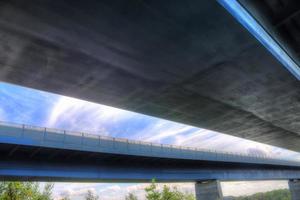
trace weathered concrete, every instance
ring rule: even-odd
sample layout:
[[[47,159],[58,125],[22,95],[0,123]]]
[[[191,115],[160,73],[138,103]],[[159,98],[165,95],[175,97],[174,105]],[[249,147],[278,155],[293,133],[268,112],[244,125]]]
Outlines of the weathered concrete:
[[[294,150],[300,150],[300,95],[300,83],[249,33],[216,1],[206,0],[141,1],[137,0],[91,0],[87,3],[83,0],[40,1],[36,0],[7,0],[0,3],[0,80],[25,86],[75,97],[184,123]]]
[[[289,183],[289,187],[291,194],[291,199],[294,200],[300,200],[300,181],[298,180],[289,180],[288,185]]]
[[[220,182],[215,180],[215,181],[197,182],[195,185],[196,200],[223,200],[223,196],[221,187]]]

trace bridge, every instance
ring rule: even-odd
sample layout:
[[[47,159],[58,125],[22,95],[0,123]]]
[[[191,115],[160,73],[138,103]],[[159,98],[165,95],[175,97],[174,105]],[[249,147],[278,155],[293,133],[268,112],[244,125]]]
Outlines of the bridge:
[[[27,1],[7,0],[0,3],[0,80],[6,82],[73,97],[196,126],[300,152],[300,92],[299,71],[300,55],[299,2],[291,0],[287,1],[261,0],[262,1],[236,0],[186,0],[159,1],[143,0],[88,0],[62,0],[58,1],[46,0],[31,0]],[[26,126],[22,127],[1,124],[2,156],[0,174],[3,178],[15,179],[58,180],[127,180],[142,181],[155,177],[162,181],[197,181],[196,187],[198,196],[203,196],[211,191],[204,199],[216,199],[222,196],[218,181],[200,182],[204,180],[234,180],[289,179],[294,199],[299,199],[298,164],[293,162],[219,152],[208,152],[201,150],[108,138]],[[211,189],[203,190],[207,186]]]
[[[300,90],[298,79],[286,69],[282,63],[275,57],[224,8],[220,1],[208,0],[174,0],[170,1],[110,0],[77,0],[44,1],[34,0],[27,1],[7,0],[1,3],[0,13],[0,80],[11,83],[95,102],[183,123],[297,151],[300,151],[300,104],[298,103]],[[298,8],[289,1],[289,8]],[[292,42],[297,45],[297,40]]]
[[[1,155],[0,168],[0,178],[6,180],[63,181],[107,181],[145,182],[154,178],[158,181],[173,182],[197,182],[196,189],[201,200],[206,195],[222,195],[219,181],[242,180],[291,180],[300,179],[300,162],[243,154],[239,154],[179,146],[151,143],[76,132],[1,122],[0,127],[0,151]],[[290,181],[293,186],[298,186],[298,182]],[[218,192],[207,188],[208,187],[216,187]]]

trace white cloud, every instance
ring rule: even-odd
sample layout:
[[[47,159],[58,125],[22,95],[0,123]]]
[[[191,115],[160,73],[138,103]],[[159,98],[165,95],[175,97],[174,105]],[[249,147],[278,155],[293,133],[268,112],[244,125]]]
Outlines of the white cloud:
[[[59,200],[63,197],[67,196],[71,198],[73,200],[82,200],[86,194],[88,190],[90,190],[96,194],[98,193],[97,188],[101,188],[101,187],[106,184],[98,183],[55,183],[54,188],[54,195],[53,193],[54,200]]]
[[[6,115],[3,109],[1,107],[0,109],[0,121],[6,121]]]
[[[69,196],[73,200],[84,200],[84,197],[88,190],[92,191],[99,196],[101,200],[124,200],[126,195],[129,193],[133,193],[137,196],[139,200],[145,200],[145,193],[144,189],[149,185],[149,183],[137,184],[104,184],[106,183],[99,184],[95,184],[83,183],[79,184],[75,183],[59,183],[55,185],[54,191],[55,189],[54,198],[56,200],[58,200],[65,196]],[[194,193],[194,185],[191,183],[165,183],[171,187],[177,187],[181,191]],[[162,190],[164,184],[158,184],[158,189]]]
[[[133,116],[134,114],[130,112],[119,109],[98,104],[92,103],[77,99],[69,97],[60,97],[53,107],[47,122],[47,126],[51,127],[68,129],[69,130],[73,130],[84,131],[98,134],[105,135],[109,134],[105,128],[109,124],[116,123],[122,120]]]
[[[119,127],[119,132],[125,131],[123,125],[119,126],[121,122],[125,121],[131,124],[139,123],[136,119],[145,118],[149,118],[148,125],[142,128],[138,126],[129,137],[136,139],[153,142],[188,146],[207,149],[223,150],[233,152],[266,155],[282,158],[300,159],[299,154],[278,148],[234,137],[208,130],[193,127],[160,119],[154,118],[123,110],[80,100],[68,97],[60,97],[53,107],[48,119],[47,126],[57,128],[63,128],[69,130],[74,130],[85,131],[98,134],[116,135],[110,131],[109,127],[114,126]],[[149,184],[115,184],[108,186],[105,184],[64,184],[60,183],[59,187],[55,187],[55,195],[57,199],[64,195],[68,195],[75,200],[82,200],[88,190],[92,190],[101,197],[101,200],[119,200],[124,199],[125,195],[131,192],[137,195],[140,200],[144,200],[145,193],[144,188]],[[288,187],[286,182],[276,182],[227,182],[222,184],[224,195],[243,195],[275,189]],[[194,184],[179,183],[177,184],[167,184],[171,186],[176,186],[181,190],[190,192],[194,192]]]
[[[0,82],[0,110],[2,111],[1,118],[7,121],[18,123],[22,123],[27,124],[44,126],[43,120],[49,110],[52,106],[52,104],[56,99],[56,95],[49,93],[36,90],[24,87],[17,86],[5,83]]]
[[[8,89],[6,84],[2,84],[0,100],[7,103],[0,106],[0,120],[6,120],[15,121],[21,123],[31,122],[36,123],[36,116],[46,117],[40,115],[42,110],[46,110],[51,109],[46,118],[46,123],[40,125],[49,127],[90,132],[92,133],[106,135],[117,135],[112,130],[125,133],[124,135],[133,139],[139,139],[154,142],[158,142],[195,147],[200,148],[222,150],[236,152],[242,152],[254,154],[265,154],[276,157],[285,158],[296,159],[300,160],[299,153],[288,151],[282,149],[253,142],[211,131],[168,121],[110,107],[80,100],[68,97],[59,96],[25,88],[21,89],[10,85]],[[75,200],[81,200],[87,191],[91,190],[101,196],[101,200],[122,200],[128,192],[132,192],[136,194],[143,200],[144,194],[144,189],[148,184],[101,184],[91,183],[87,184],[77,183],[56,183],[54,194],[57,199],[63,195],[69,195]],[[235,195],[245,192],[253,192],[260,191],[266,186],[267,191],[277,187],[287,187],[287,182],[236,182],[232,183],[223,183],[224,194]],[[177,185],[178,189],[194,192],[194,184],[179,183],[169,185]],[[140,126],[140,123],[147,121],[145,126]],[[9,107],[9,112],[2,109]],[[128,126],[124,127],[123,121]],[[14,111],[12,115],[10,111]],[[12,88],[17,89],[12,91]],[[21,113],[18,111],[22,109]]]
[[[164,139],[170,139],[170,137],[174,137],[181,134],[191,130],[194,128],[189,126],[172,122],[165,120],[158,120],[156,121],[145,129],[141,130],[141,134],[140,137],[143,141],[144,140],[151,142],[160,142]]]
[[[73,200],[83,200],[85,195],[89,189],[99,196],[101,200],[123,200],[127,194],[132,193],[136,195],[139,200],[145,200],[145,189],[150,183],[132,184],[122,184],[88,183],[67,183],[59,183],[54,186],[56,191],[54,195],[54,199],[57,200],[66,195],[67,195]],[[284,189],[289,187],[287,181],[240,181],[238,182],[221,182],[222,191],[224,196],[233,196],[250,195],[259,192],[265,192],[274,190],[279,189]],[[194,194],[194,183],[158,183],[158,189],[161,190],[165,184],[172,188],[175,187],[179,190],[186,193],[190,193]]]
[[[284,189],[288,188],[288,184],[287,181],[242,181],[238,182],[222,182],[221,185],[224,197],[225,196],[234,196],[251,195],[255,193],[264,192],[280,189]]]
[[[219,150],[238,153],[245,153],[262,156],[266,155],[278,158],[300,160],[300,154],[282,149],[243,139],[223,134],[217,132],[190,126],[165,120],[147,116],[136,113],[107,106],[93,103],[73,98],[61,96],[57,101],[52,109],[48,118],[47,125],[49,127],[60,128],[71,130],[81,131],[104,135],[114,136],[118,136],[118,133],[123,133],[122,137],[141,140],[158,143],[164,143],[194,147],[213,150]],[[141,119],[147,120],[147,125],[142,127],[139,126],[140,120]]]
[[[274,158],[283,159],[300,160],[300,153],[295,152],[272,146],[228,135],[204,129],[194,127],[172,122],[165,120],[157,120],[152,124],[145,129],[141,130],[138,138],[141,140],[158,143],[167,143],[169,144],[193,147],[211,150],[223,151],[237,153],[241,153],[258,156],[269,156]]]

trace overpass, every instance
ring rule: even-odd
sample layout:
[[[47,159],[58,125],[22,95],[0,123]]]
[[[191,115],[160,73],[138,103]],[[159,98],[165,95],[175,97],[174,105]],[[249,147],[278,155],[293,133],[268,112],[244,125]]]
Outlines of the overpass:
[[[62,0],[58,1],[46,0],[31,0],[27,1],[13,0],[1,1],[0,14],[0,80],[7,82],[112,106],[171,120],[297,151],[300,151],[300,106],[299,102],[300,82],[278,60],[219,3],[225,1],[203,0],[174,0],[170,1],[132,0],[89,0],[88,4],[85,0]],[[258,19],[277,19],[276,16],[293,18],[292,22],[296,20],[293,14],[298,7],[296,1],[287,1],[283,4],[271,4],[271,0],[253,1],[234,1],[230,2],[242,2],[244,7],[261,16],[260,10],[272,10]],[[297,23],[288,22],[288,30],[279,29],[287,42],[296,47],[298,39],[290,40],[289,35],[297,35]],[[266,31],[271,34],[277,32],[265,27]],[[293,50],[287,46],[284,50]],[[283,54],[291,51],[279,51]]]
[[[91,0],[87,3],[83,0],[39,1],[4,0],[0,4],[0,80],[11,83],[104,104],[175,121],[297,151],[300,151],[300,106],[299,102],[300,86],[297,76],[293,76],[279,57],[284,54],[293,62],[295,71],[299,71],[299,2],[290,0],[282,2],[270,0],[252,1],[247,0],[231,1],[239,3],[262,27],[258,30],[264,30],[279,48],[279,56],[265,47],[267,43],[257,39],[248,31],[223,7],[225,0],[187,0],[158,1],[144,0]],[[4,126],[13,133],[8,136],[3,133],[1,149],[5,158],[1,162],[2,177],[11,178],[78,180],[123,180],[132,179],[136,181],[148,179],[154,175],[160,180],[212,180],[275,179],[298,179],[298,168],[293,163],[263,158],[190,150],[182,148],[161,147],[160,151],[155,153],[159,146],[100,139],[93,140],[89,137],[54,133],[37,129],[26,132],[25,128]],[[94,152],[89,145],[84,145],[86,141],[95,142],[106,145],[100,152]],[[124,153],[127,145],[136,149],[133,155]],[[120,162],[126,169],[126,173],[113,166]],[[170,167],[162,171],[153,165],[155,161],[162,166]],[[93,159],[100,163],[100,167],[92,168]],[[143,154],[143,148],[152,150],[151,154]],[[290,181],[291,187],[297,187],[298,182]],[[213,181],[213,189],[220,187]],[[80,163],[76,162],[79,158],[84,160]],[[63,143],[64,139],[72,144]],[[72,141],[83,142],[78,144]],[[72,163],[72,168],[67,167]]]
[[[76,132],[38,127],[26,125],[22,125],[0,122],[0,129],[0,178],[6,180],[64,181],[108,181],[145,182],[154,178],[159,181],[174,182],[196,182],[196,192],[199,198],[209,200],[205,195],[217,195],[222,196],[219,181],[248,180],[290,180],[290,186],[296,188],[291,191],[296,191],[300,184],[294,180],[300,179],[300,162],[239,154],[212,151],[196,148],[151,143]]]

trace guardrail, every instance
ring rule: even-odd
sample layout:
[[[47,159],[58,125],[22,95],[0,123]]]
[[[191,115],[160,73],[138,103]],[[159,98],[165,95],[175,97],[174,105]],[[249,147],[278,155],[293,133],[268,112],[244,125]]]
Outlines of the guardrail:
[[[87,133],[73,131],[69,131],[57,129],[42,127],[35,126],[29,125],[6,122],[0,122],[0,126],[15,128],[21,129],[21,137],[25,135],[23,135],[27,130],[41,132],[43,133],[42,140],[45,140],[48,133],[54,133],[63,136],[59,139],[64,142],[66,137],[71,136],[79,137],[81,141],[83,141],[86,139],[93,139],[99,141],[109,141],[114,145],[112,146],[119,145],[124,142],[127,146],[131,144],[136,145],[144,145],[150,147],[151,152],[158,148],[164,149],[168,149],[171,151],[179,151],[188,150],[190,154],[192,151],[197,152],[201,152],[215,155],[215,157],[220,158],[236,157],[245,162],[248,160],[255,161],[259,161],[259,163],[263,163],[265,160],[265,163],[275,163],[289,165],[289,164],[294,165],[300,166],[300,162],[293,161],[285,159],[275,159],[268,156],[251,155],[243,153],[237,153],[222,151],[210,150],[199,148],[181,146],[156,143],[125,139],[121,138],[117,138],[108,136],[104,136]],[[85,144],[82,142],[82,145],[87,145]]]

